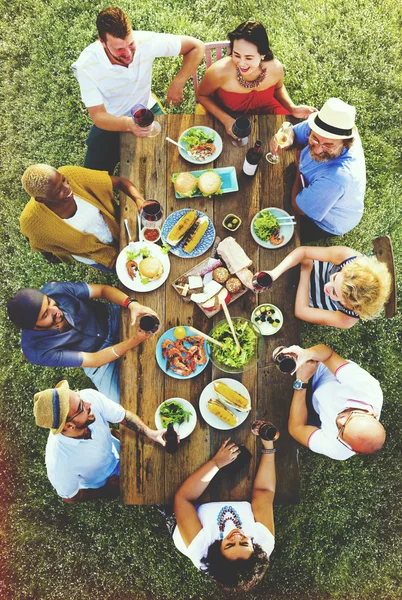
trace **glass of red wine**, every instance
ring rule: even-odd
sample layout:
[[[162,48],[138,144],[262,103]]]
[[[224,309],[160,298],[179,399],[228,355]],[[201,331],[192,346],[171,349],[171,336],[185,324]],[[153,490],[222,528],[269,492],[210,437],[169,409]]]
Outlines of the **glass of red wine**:
[[[152,111],[144,106],[139,104],[136,105],[131,108],[131,115],[135,124],[142,128],[150,127],[149,131],[146,137],[154,137],[158,135],[161,131],[161,127],[159,123],[154,120],[154,115]]]
[[[162,222],[163,216],[163,209],[160,203],[156,200],[146,200],[141,209],[140,214],[142,225],[144,227],[147,229],[155,229],[160,228]]]
[[[264,271],[256,273],[253,277],[252,282],[255,293],[270,289],[273,283],[271,275]]]

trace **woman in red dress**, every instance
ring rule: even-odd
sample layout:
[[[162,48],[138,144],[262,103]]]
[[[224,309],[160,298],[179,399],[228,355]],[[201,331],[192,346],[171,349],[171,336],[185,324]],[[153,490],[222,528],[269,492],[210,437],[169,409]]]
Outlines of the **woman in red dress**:
[[[209,112],[221,121],[230,136],[237,138],[232,132],[233,118],[241,114],[290,114],[295,117],[304,119],[317,109],[306,105],[295,105],[287,93],[284,83],[284,70],[282,64],[274,57],[269,45],[267,34],[262,24],[255,21],[246,21],[240,25],[232,32],[228,34],[230,42],[230,55],[216,62],[208,68],[199,86],[197,94],[197,101]]]

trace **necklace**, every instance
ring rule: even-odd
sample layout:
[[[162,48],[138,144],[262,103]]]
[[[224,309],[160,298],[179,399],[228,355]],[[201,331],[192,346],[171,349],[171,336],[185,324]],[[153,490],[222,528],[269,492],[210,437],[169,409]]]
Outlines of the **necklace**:
[[[242,87],[250,89],[251,88],[255,88],[259,86],[261,82],[265,79],[267,69],[262,67],[260,67],[261,71],[259,75],[256,80],[252,81],[246,81],[243,77],[238,66],[236,66],[237,75],[237,79],[239,83]]]
[[[236,510],[233,507],[225,505],[219,512],[217,518],[217,522],[220,534],[220,539],[223,539],[224,535],[225,526],[228,521],[232,521],[236,528],[241,529],[242,523],[241,519]]]

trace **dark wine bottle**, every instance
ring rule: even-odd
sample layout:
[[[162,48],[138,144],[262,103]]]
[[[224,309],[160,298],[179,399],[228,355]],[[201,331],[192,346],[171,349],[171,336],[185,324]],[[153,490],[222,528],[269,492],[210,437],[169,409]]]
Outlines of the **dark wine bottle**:
[[[255,145],[247,151],[243,166],[243,173],[246,177],[250,178],[254,177],[257,171],[259,163],[263,156],[262,151],[262,143],[260,140],[256,140]]]
[[[165,438],[166,444],[165,449],[167,453],[172,454],[176,453],[176,452],[178,448],[178,437],[176,431],[175,431],[172,423],[168,423],[167,431],[163,434],[164,440]]]

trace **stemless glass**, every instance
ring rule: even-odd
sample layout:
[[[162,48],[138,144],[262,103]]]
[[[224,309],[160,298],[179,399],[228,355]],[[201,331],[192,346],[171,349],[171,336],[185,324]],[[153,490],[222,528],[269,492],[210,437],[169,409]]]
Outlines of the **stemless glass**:
[[[159,229],[161,225],[163,217],[163,209],[160,203],[156,200],[146,200],[141,209],[140,214],[142,225],[144,227],[147,229]]]
[[[238,117],[233,124],[232,131],[236,137],[241,139],[237,139],[231,138],[232,144],[240,147],[246,145],[248,141],[248,137],[251,132],[251,124],[250,120],[246,117]]]
[[[133,106],[130,112],[134,122],[140,127],[148,127],[151,125],[150,129],[146,137],[154,137],[158,135],[161,131],[161,127],[159,123],[154,120],[154,115],[152,111],[144,106],[139,104]]]
[[[266,290],[271,289],[273,282],[271,275],[264,271],[262,271],[255,274],[252,279],[253,291],[256,293]]]
[[[276,142],[280,148],[286,147],[293,143],[293,136],[294,138],[293,129],[293,125],[289,122],[285,121],[275,135],[274,138]],[[280,159],[279,155],[274,154],[270,152],[266,154],[266,160],[271,164],[280,164]]]

